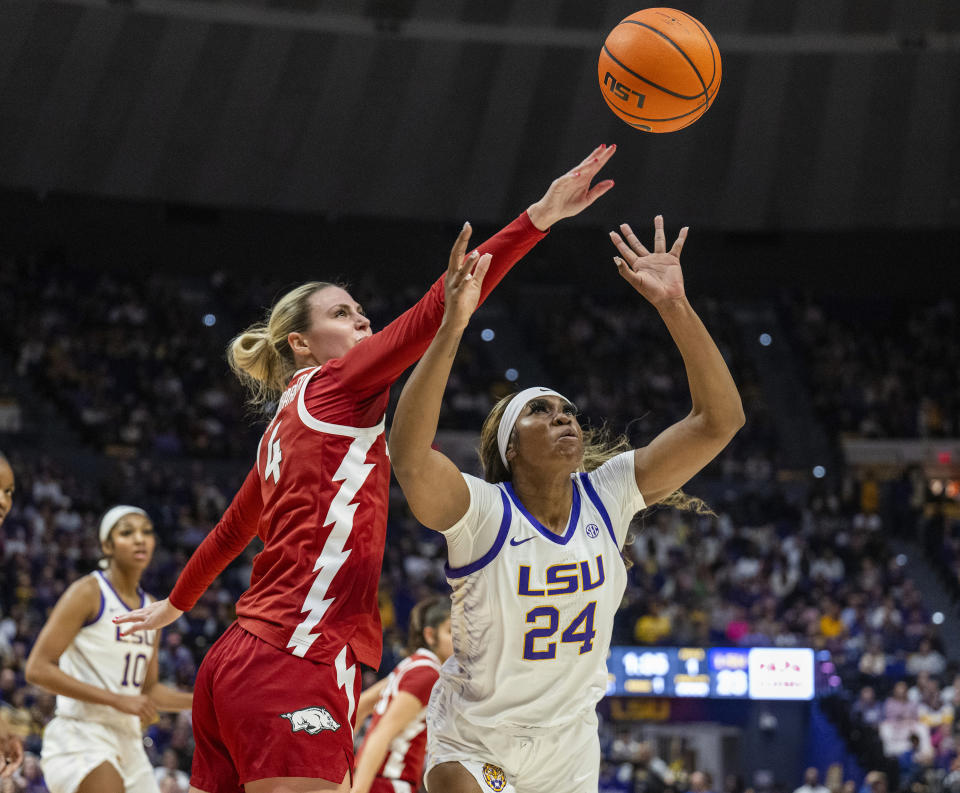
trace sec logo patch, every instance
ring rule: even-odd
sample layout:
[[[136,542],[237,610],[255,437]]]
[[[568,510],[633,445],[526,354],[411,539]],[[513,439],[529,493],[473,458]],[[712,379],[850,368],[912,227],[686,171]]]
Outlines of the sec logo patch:
[[[483,765],[483,774],[484,780],[488,787],[497,793],[503,790],[506,785],[506,780],[505,775],[502,769],[494,765],[488,763]]]
[[[596,538],[599,534],[599,527],[595,524],[590,523],[586,526],[585,530],[587,535],[591,538]]]

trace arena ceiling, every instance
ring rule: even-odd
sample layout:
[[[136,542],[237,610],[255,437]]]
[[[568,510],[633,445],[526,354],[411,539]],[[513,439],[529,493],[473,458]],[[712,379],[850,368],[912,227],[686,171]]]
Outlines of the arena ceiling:
[[[538,196],[550,179],[598,142],[618,143],[620,150],[610,170],[619,188],[604,201],[603,216],[638,217],[661,211],[698,227],[739,230],[960,227],[960,3],[950,0],[699,0],[677,4],[710,27],[723,55],[723,83],[713,108],[689,130],[657,136],[631,130],[606,109],[597,84],[596,59],[606,32],[639,5],[621,0],[380,0],[255,0],[244,3],[225,0],[5,0],[0,6],[0,186],[46,194],[53,192],[345,216],[501,221]]]

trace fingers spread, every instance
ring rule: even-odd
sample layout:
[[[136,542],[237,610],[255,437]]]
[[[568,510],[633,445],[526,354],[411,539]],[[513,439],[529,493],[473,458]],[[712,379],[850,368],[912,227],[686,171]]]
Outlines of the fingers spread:
[[[677,238],[669,253],[677,258],[679,258],[690,227],[685,226],[680,231]]]
[[[619,252],[625,257],[632,257],[633,253],[630,248],[617,232],[611,231],[609,234],[611,240]],[[615,262],[617,259],[615,256]]]
[[[623,234],[629,244],[631,249],[639,256],[646,256],[650,255],[649,250],[641,243],[639,239],[633,231],[629,224],[623,223],[620,227]]]

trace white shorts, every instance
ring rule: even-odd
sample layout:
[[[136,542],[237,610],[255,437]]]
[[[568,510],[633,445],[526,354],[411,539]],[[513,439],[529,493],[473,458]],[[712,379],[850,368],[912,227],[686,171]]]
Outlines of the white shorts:
[[[74,793],[89,773],[106,761],[114,766],[123,779],[125,793],[160,793],[153,771],[144,749],[141,736],[100,723],[56,716],[44,729],[41,753],[41,768],[50,793]]]
[[[459,704],[454,695],[439,684],[434,689],[427,711],[427,749],[424,780],[435,765],[452,761],[459,762],[475,779],[484,793],[596,793],[599,785],[600,750],[596,712],[592,710],[560,727],[537,734],[518,734],[499,727],[479,727],[461,718]]]

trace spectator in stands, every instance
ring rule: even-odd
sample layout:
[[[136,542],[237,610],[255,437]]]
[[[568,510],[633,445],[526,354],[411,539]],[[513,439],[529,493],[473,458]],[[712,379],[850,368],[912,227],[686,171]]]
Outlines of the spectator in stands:
[[[943,781],[943,788],[950,793],[960,793],[960,754],[950,760],[949,771]]]
[[[899,722],[912,722],[917,720],[917,705],[909,701],[907,694],[907,684],[905,680],[900,680],[895,683],[892,692],[884,702],[884,721]]]
[[[862,723],[876,726],[883,718],[883,707],[876,699],[874,688],[871,686],[866,686],[861,689],[858,699],[852,707],[852,715]]]
[[[712,779],[709,773],[698,770],[692,772],[689,777],[688,784],[689,793],[713,793]]]
[[[815,767],[811,766],[806,769],[804,775],[804,783],[793,791],[795,793],[830,793],[829,788],[819,783],[819,770]]]
[[[942,702],[939,685],[933,680],[925,690],[923,698],[918,706],[918,720],[929,729],[931,742],[934,748],[939,748],[944,739],[951,733],[954,720],[954,709],[952,704]]]
[[[819,629],[821,636],[828,640],[836,639],[844,635],[846,631],[846,627],[840,616],[840,606],[838,602],[832,598],[825,598],[821,607],[822,614],[819,620]]]
[[[888,785],[886,773],[878,770],[872,770],[865,775],[863,784],[860,789],[860,793],[888,793]]]
[[[916,675],[923,670],[933,676],[942,675],[946,668],[946,660],[940,652],[933,648],[932,643],[929,638],[925,638],[920,641],[917,651],[908,656],[906,664],[906,672],[911,675]]]
[[[180,760],[177,751],[171,747],[163,751],[161,765],[153,770],[157,784],[163,791],[164,784],[173,793],[187,793],[189,786],[189,775],[180,768]]]
[[[926,695],[928,690],[931,686],[936,684],[929,672],[922,670],[916,673],[914,684],[908,688],[907,696],[910,701],[919,705]]]
[[[640,617],[635,626],[634,635],[636,642],[647,645],[655,645],[664,641],[670,636],[672,625],[669,615],[665,613],[664,604],[657,598],[652,598],[647,605],[647,613]]]
[[[882,637],[875,634],[870,637],[867,644],[867,650],[861,656],[858,663],[858,669],[860,673],[860,685],[880,686],[884,684],[887,664],[887,658],[883,648]]]

